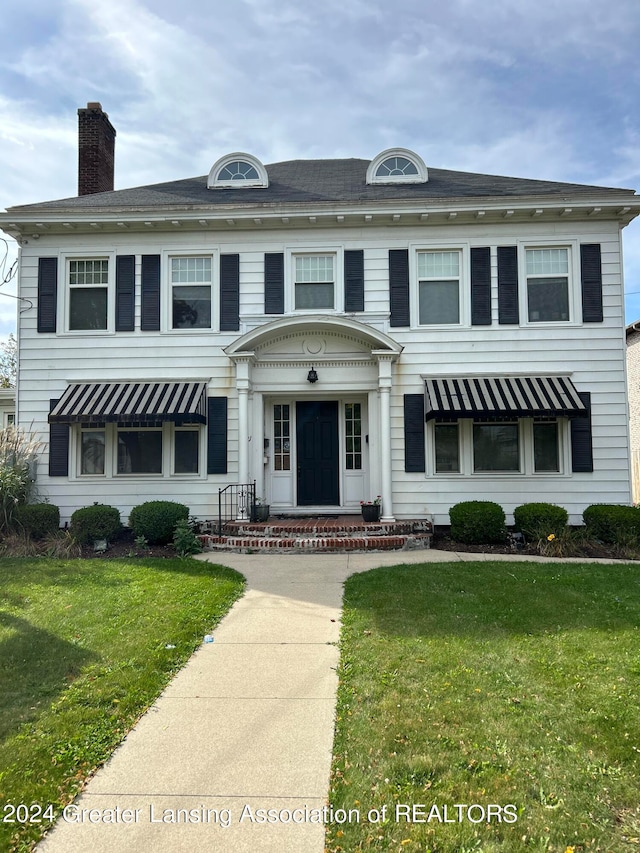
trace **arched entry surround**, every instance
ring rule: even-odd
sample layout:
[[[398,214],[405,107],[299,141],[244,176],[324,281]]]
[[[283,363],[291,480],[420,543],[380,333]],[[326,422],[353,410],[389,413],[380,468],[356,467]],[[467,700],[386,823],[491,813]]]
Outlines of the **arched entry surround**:
[[[235,366],[235,380],[238,399],[238,483],[255,481],[258,493],[275,502],[274,511],[348,511],[358,508],[359,501],[382,495],[382,520],[394,521],[391,462],[390,395],[393,382],[393,367],[403,348],[385,333],[349,318],[321,315],[306,315],[279,319],[250,330],[224,350]],[[305,482],[301,454],[312,452],[317,445],[318,463],[312,457],[307,467],[323,467],[324,487],[318,481],[319,504],[312,503],[314,486]],[[326,482],[333,476],[328,459],[320,460],[323,452],[336,455],[338,483],[337,504],[327,503]],[[348,433],[357,429],[357,418],[362,434],[361,459],[354,457]],[[289,458],[281,441],[276,451],[276,438],[284,438],[286,415],[288,419]],[[319,379],[311,384],[307,378],[313,366]],[[335,450],[327,451],[327,441],[335,442]]]

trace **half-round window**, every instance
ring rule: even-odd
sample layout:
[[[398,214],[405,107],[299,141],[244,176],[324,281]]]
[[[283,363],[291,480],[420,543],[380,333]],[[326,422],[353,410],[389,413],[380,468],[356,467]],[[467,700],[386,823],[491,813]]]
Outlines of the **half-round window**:
[[[425,183],[428,179],[428,172],[424,161],[415,153],[406,149],[389,149],[382,152],[372,160],[367,170],[367,184],[418,183]]]
[[[264,187],[268,187],[268,176],[265,168],[259,160],[251,155],[240,153],[234,153],[219,159],[212,168],[209,174],[207,186],[211,188],[221,187],[225,188]]]

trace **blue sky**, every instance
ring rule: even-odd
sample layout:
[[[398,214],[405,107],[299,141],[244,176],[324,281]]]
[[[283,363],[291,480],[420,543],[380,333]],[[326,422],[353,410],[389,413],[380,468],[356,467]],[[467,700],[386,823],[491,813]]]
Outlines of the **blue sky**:
[[[640,4],[635,0],[448,0],[386,0],[180,0],[4,0],[0,20],[3,50],[0,59],[0,208],[74,195],[77,187],[77,108],[99,100],[116,128],[116,189],[205,174],[218,157],[233,150],[247,150],[266,163],[289,158],[352,156],[370,158],[386,147],[401,146],[416,150],[431,167],[640,189]],[[640,318],[640,224],[636,221],[624,231],[627,323]],[[0,340],[15,328],[16,303],[14,282],[0,286]],[[15,256],[14,244],[9,246],[4,270]]]

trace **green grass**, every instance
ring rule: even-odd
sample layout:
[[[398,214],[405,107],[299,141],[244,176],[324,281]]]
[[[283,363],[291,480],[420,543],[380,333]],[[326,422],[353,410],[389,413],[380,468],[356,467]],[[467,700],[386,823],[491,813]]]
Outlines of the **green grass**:
[[[243,591],[243,578],[231,570],[190,559],[56,560],[42,559],[2,559],[0,566],[0,808],[7,804],[53,804],[56,809],[71,801],[85,779],[110,753],[190,655]],[[44,823],[19,825],[0,822],[0,851],[26,851],[49,824]]]
[[[398,851],[428,853],[539,851],[615,853],[640,849],[640,698],[640,565],[550,564],[481,562],[398,566],[353,576],[346,585],[336,732],[330,801],[334,809],[356,809],[349,822],[328,825],[326,851]],[[515,805],[516,823],[482,820],[482,809],[454,810],[457,804],[490,806]],[[409,823],[394,811],[402,805],[423,807]],[[371,810],[387,806],[386,821],[377,823]]]

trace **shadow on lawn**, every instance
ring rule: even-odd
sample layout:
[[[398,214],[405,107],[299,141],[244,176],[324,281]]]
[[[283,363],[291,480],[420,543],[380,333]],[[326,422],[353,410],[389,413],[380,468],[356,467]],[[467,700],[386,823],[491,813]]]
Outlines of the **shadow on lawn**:
[[[84,665],[97,657],[94,653],[61,639],[46,631],[39,629],[20,617],[0,612],[0,627],[10,630],[12,634],[0,642],[0,742],[16,731],[23,723],[36,717],[41,707],[46,707],[56,695],[62,692],[73,678],[77,676]]]
[[[640,566],[636,564],[604,565],[588,564],[553,564],[478,562],[394,566],[352,576],[345,586],[345,606],[359,612],[368,611],[379,629],[389,635],[412,637],[440,635],[475,637],[480,640],[509,635],[536,635],[588,628],[611,631],[640,627]]]

